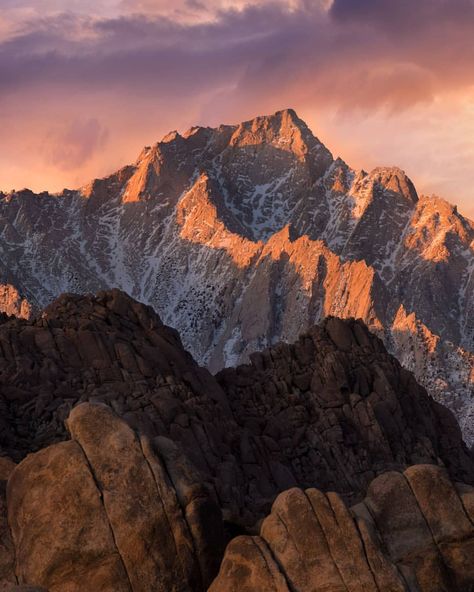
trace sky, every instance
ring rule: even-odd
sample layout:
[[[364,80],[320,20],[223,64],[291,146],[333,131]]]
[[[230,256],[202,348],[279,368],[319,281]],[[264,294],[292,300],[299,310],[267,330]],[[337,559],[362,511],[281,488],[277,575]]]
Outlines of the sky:
[[[0,0],[0,189],[7,190],[29,187],[36,191],[78,187],[136,160],[143,146],[154,143],[171,130],[183,131],[192,126],[233,123],[292,106],[327,147],[355,168],[396,165],[402,167],[414,181],[420,193],[441,195],[458,206],[461,212],[474,218],[474,0],[214,0]]]

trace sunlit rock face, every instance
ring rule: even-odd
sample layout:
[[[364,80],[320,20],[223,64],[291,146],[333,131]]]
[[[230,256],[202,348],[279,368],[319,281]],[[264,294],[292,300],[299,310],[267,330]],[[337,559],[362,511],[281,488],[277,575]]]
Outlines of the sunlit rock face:
[[[271,512],[262,523],[259,536],[241,536],[233,539],[227,548],[220,571],[209,592],[254,592],[261,590],[276,592],[305,592],[309,590],[369,592],[406,592],[410,591],[431,592],[442,590],[460,592],[471,589],[474,581],[473,555],[474,551],[474,536],[472,508],[474,489],[458,484],[451,483],[441,468],[416,464],[403,473],[391,471],[372,481],[364,501],[349,509],[335,493],[323,493],[314,488],[303,490],[294,488],[282,493],[274,503]]]
[[[8,316],[16,316],[22,318],[29,318],[32,312],[30,305],[27,299],[21,297],[17,288],[10,284],[0,284],[0,314],[2,313]]]
[[[64,191],[61,195],[36,194],[26,191],[0,196],[0,282],[19,292],[13,310],[10,297],[0,299],[1,310],[24,316],[22,307],[41,308],[62,292],[90,292],[117,286],[157,310],[164,322],[179,330],[185,346],[197,360],[214,371],[246,361],[250,353],[282,340],[294,341],[302,332],[327,315],[362,318],[438,400],[442,400],[456,412],[469,442],[473,442],[474,224],[441,198],[418,196],[412,182],[398,168],[379,168],[369,173],[354,170],[331,154],[291,109],[233,126],[221,126],[217,129],[194,127],[182,135],[172,132],[155,145],[144,149],[135,163],[78,191]]]

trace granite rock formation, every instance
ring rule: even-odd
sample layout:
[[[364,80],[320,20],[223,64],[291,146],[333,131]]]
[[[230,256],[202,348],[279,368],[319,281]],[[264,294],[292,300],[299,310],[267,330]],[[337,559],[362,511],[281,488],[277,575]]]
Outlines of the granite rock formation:
[[[232,540],[227,549],[220,571],[209,592],[349,592],[466,592],[474,587],[474,488],[452,483],[441,468],[416,464],[402,473],[389,471],[372,481],[364,501],[349,509],[336,493],[323,493],[316,489],[291,489],[281,494],[274,503],[271,513],[262,523],[259,536],[241,536]]]
[[[195,469],[176,450],[172,443],[163,438],[152,441],[138,435],[106,405],[83,403],[72,411],[67,422],[73,440],[55,444],[29,456],[14,469],[9,478],[7,490],[8,520],[14,547],[15,577],[19,583],[40,585],[52,592],[152,592],[201,592],[207,589],[216,574],[225,543],[221,512],[211,492],[203,486]]]
[[[185,352],[177,332],[164,325],[154,310],[116,289],[91,296],[63,295],[32,320],[3,316],[0,331],[0,592],[11,592],[311,592],[467,592],[474,584],[474,459],[451,412],[434,401],[361,321],[329,318],[300,337],[293,345],[283,343],[250,356],[250,363],[212,375]]]
[[[467,592],[474,586],[474,487],[452,482],[445,469],[432,465],[414,465],[402,472],[385,472],[370,483],[364,500],[349,508],[337,493],[308,489],[291,488],[277,496],[270,513],[260,524],[259,534],[241,534],[231,539],[224,553],[224,525],[214,493],[201,484],[198,473],[169,440],[161,437],[151,440],[136,433],[106,405],[84,403],[73,409],[67,422],[72,438],[30,455],[11,471],[8,481],[8,527],[11,534],[11,570],[1,573],[10,581],[0,580],[3,592],[121,592],[361,592]]]
[[[0,283],[0,309],[25,316],[30,308],[40,310],[62,292],[92,292],[116,286],[154,307],[164,321],[178,330],[185,345],[199,363],[213,370],[248,361],[248,355],[283,340],[291,342],[327,315],[362,318],[369,327],[380,334],[388,347],[432,394],[456,413],[468,443],[474,442],[474,224],[441,198],[420,196],[403,171],[395,168],[378,168],[369,173],[353,170],[343,161],[333,156],[291,109],[270,116],[216,129],[193,127],[184,134],[171,133],[153,146],[145,148],[136,163],[76,191],[65,191],[60,195],[38,194],[26,190],[0,196]]]
[[[278,493],[293,486],[336,490],[350,501],[359,500],[374,477],[388,470],[402,470],[415,463],[443,464],[456,481],[474,483],[474,457],[463,444],[459,427],[449,411],[431,399],[410,373],[387,353],[381,340],[369,332],[361,321],[330,318],[304,335],[293,345],[281,344],[251,356],[251,364],[222,371],[215,377],[199,366],[183,348],[177,333],[164,325],[151,307],[138,303],[117,289],[94,296],[63,295],[34,320],[12,318],[0,324],[0,450],[17,462],[31,452],[68,438],[64,423],[74,406],[87,401],[107,404],[134,429],[147,438],[163,437],[174,443],[202,475],[202,480],[213,490],[229,524],[248,526],[266,514]]]

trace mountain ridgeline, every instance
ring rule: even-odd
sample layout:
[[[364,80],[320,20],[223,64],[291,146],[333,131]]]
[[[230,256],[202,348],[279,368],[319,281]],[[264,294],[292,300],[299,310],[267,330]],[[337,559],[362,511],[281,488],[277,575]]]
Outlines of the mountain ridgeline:
[[[474,442],[474,224],[441,198],[419,196],[412,182],[398,168],[378,168],[369,173],[354,170],[339,158],[335,159],[292,109],[232,126],[194,127],[182,135],[175,131],[142,152],[136,163],[76,191],[36,195],[27,190],[0,196],[0,309],[26,318],[64,292],[88,293],[115,287],[154,307],[164,322],[178,330],[184,345],[199,363],[213,372],[248,361],[251,353],[283,341],[292,342],[326,316],[361,318],[437,400],[454,410],[467,442]]]

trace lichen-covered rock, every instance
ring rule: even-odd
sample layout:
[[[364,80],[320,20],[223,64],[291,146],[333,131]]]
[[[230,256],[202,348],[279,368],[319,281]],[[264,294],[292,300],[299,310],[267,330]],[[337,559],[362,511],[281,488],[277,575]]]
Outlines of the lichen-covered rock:
[[[209,592],[260,592],[265,589],[274,592],[418,592],[465,592],[474,588],[474,526],[467,513],[462,498],[444,470],[430,465],[414,465],[403,473],[389,472],[380,476],[373,481],[363,502],[351,508],[346,507],[337,494],[321,492],[315,489],[292,489],[279,495],[272,508],[271,514],[264,520],[258,537],[245,536],[234,539],[227,548],[219,574]]]

